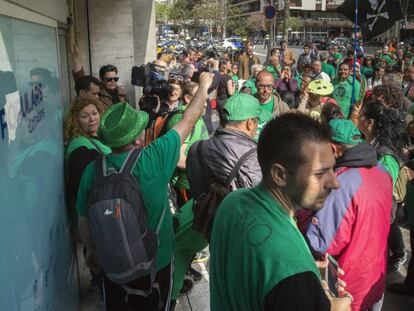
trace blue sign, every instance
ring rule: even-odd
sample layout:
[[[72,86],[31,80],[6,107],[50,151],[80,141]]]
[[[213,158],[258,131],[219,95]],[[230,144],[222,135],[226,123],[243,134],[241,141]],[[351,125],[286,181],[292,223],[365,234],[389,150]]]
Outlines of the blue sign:
[[[274,6],[270,5],[268,5],[265,9],[265,15],[267,19],[272,19],[274,18],[276,14],[276,10]]]

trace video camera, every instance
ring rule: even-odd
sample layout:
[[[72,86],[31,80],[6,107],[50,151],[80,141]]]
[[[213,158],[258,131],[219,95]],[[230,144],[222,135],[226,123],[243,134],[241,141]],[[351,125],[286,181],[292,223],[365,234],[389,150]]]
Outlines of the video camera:
[[[165,67],[150,63],[139,66],[134,66],[132,69],[131,82],[133,85],[143,87],[143,95],[139,103],[142,110],[147,111],[152,111],[157,108],[158,104],[166,101],[171,90],[170,84],[165,77]]]

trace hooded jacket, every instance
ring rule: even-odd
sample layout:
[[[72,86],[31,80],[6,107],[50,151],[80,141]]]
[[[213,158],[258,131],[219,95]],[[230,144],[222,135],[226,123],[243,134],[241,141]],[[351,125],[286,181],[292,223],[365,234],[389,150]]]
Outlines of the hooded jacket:
[[[257,147],[256,142],[245,134],[238,131],[222,128],[218,128],[212,138],[205,141],[197,142],[190,147],[187,159],[187,175],[190,187],[190,191],[191,197],[196,198],[200,195],[208,190],[210,180],[223,184],[225,184],[230,173],[235,166],[240,157],[252,149]],[[260,183],[262,175],[260,167],[257,159],[257,153],[253,152],[245,161],[231,184],[233,190],[241,188],[250,188]],[[201,161],[203,161],[206,169],[203,169]]]
[[[342,278],[347,284],[346,288],[353,296],[352,310],[366,310],[381,299],[385,288],[387,245],[390,223],[392,200],[392,179],[383,166],[378,163],[375,148],[367,143],[361,143],[348,150],[337,160],[335,169],[340,188],[330,194],[323,208],[314,215],[307,229],[306,234],[312,249],[320,254],[328,253],[337,258],[340,267],[344,270],[345,274]]]

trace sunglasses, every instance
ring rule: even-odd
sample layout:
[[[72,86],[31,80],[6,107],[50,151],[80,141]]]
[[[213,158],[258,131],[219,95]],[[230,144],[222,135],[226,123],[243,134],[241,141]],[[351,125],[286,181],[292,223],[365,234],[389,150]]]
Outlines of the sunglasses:
[[[265,89],[265,88],[269,89],[273,89],[273,85],[269,84],[270,85],[258,84],[258,87],[261,89]]]
[[[105,77],[102,79],[106,82],[110,82],[112,81],[117,82],[119,81],[119,77]]]

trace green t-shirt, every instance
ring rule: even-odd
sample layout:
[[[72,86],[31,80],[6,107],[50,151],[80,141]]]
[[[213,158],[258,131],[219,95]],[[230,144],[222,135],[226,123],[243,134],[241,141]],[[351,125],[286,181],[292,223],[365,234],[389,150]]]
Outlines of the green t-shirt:
[[[374,73],[374,68],[372,67],[362,67],[361,72],[365,77],[372,77]]]
[[[269,118],[263,119],[259,119],[259,122],[255,137],[254,138],[254,139],[257,143],[261,132],[266,124],[272,119],[272,115],[274,110],[274,98],[272,95],[272,99],[268,103],[264,104],[261,105],[261,108],[266,111],[269,112]]]
[[[400,167],[398,162],[397,161],[393,156],[389,155],[384,155],[386,156],[382,157],[379,161],[385,168],[391,176],[392,177],[393,185],[394,187],[396,184],[396,183],[399,173]]]
[[[352,77],[350,76],[346,81],[342,81],[341,82],[339,78],[335,78],[332,82],[334,89],[332,96],[340,106],[345,118],[349,118],[348,117],[350,110],[352,99]],[[360,83],[356,79],[355,84],[355,100],[357,103],[360,99]]]
[[[204,122],[200,117],[196,123],[191,133],[187,137],[184,142],[187,146],[185,151],[185,155],[187,155],[190,148],[196,141],[202,140],[206,140],[209,138],[208,131]],[[174,173],[172,180],[172,184],[177,187],[183,189],[190,189],[189,184],[187,177],[186,170],[181,169],[177,168]],[[179,112],[174,115],[170,119],[167,124],[167,129],[169,130],[182,120],[183,113],[187,106],[185,105],[179,105]]]
[[[340,53],[335,53],[331,56],[334,58],[336,63],[339,64],[341,61],[343,57],[344,56]]]
[[[335,68],[330,64],[322,62],[322,72],[327,73],[331,80],[335,78],[336,74]]]
[[[171,260],[174,248],[174,235],[172,217],[169,207],[168,200],[168,185],[179,159],[181,142],[180,137],[175,130],[171,130],[159,138],[143,149],[133,170],[133,174],[138,180],[147,214],[149,226],[152,230],[155,230],[164,209],[167,208],[160,231],[159,236],[160,245],[157,254],[156,266],[158,271],[169,264]],[[87,217],[87,197],[95,177],[95,163],[91,163],[87,167],[84,172],[81,179],[78,194],[76,207],[79,215]],[[119,169],[123,163],[128,153],[112,154],[107,156],[107,166]]]
[[[244,83],[244,87],[251,89],[251,94],[252,96],[256,95],[257,91],[256,84],[256,79],[257,78],[253,77],[251,78]]]
[[[233,74],[232,77],[233,82],[235,87],[235,93],[238,93],[239,91],[239,79],[238,75]]]
[[[263,304],[268,293],[283,280],[291,276],[305,272],[312,272],[320,279],[320,274],[308,247],[293,218],[289,216],[263,186],[259,184],[256,188],[236,190],[227,196],[219,207],[214,222],[210,247],[211,256],[210,285],[211,311],[234,310],[242,311],[263,310]]]
[[[271,73],[272,73],[273,76],[275,81],[278,79],[279,79],[279,74],[282,70],[281,66],[280,65],[275,68],[273,65],[270,65],[266,67],[265,70]]]

